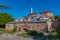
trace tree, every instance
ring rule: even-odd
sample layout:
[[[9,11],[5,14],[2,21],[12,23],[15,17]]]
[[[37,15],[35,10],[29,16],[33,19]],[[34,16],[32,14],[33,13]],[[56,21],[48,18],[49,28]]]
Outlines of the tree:
[[[60,16],[55,16],[55,20],[56,19],[60,20]]]
[[[4,13],[0,13],[0,27],[4,27],[5,24],[13,20],[13,18],[10,14]],[[7,4],[0,4],[0,9],[2,10],[7,9],[11,9],[11,7],[6,5]],[[4,11],[3,10],[3,12],[4,12]]]
[[[57,36],[60,39],[60,25],[59,25],[59,27],[56,29],[56,32],[57,32]],[[55,19],[58,19],[59,22],[60,22],[60,16],[55,16]],[[60,23],[59,24],[60,24]]]
[[[57,31],[57,36],[60,40],[60,26],[59,26],[56,31]]]
[[[4,27],[6,23],[13,21],[13,17],[9,14],[5,13],[0,13],[0,27]]]

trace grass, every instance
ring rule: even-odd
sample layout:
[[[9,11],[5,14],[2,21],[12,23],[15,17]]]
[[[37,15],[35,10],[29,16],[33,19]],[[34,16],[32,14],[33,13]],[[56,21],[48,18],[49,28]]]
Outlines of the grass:
[[[56,36],[58,34],[56,33],[58,32],[55,31],[51,32],[51,34],[52,35]]]
[[[16,32],[9,30],[5,30],[4,28],[0,28],[0,33],[5,33],[12,34],[16,33]]]
[[[57,35],[57,32],[52,32],[51,35]]]
[[[58,34],[58,31],[60,31],[60,29],[56,30],[58,29],[56,29],[52,31],[50,36],[48,36],[46,40],[60,40],[60,38],[57,37],[60,37]]]

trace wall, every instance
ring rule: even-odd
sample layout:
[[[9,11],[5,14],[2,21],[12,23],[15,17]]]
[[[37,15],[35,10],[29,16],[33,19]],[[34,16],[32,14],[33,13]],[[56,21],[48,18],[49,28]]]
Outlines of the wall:
[[[52,31],[52,22],[48,21],[47,23],[48,31]]]
[[[5,27],[6,30],[13,30],[15,26],[16,28],[17,26],[17,32],[21,26],[22,27],[24,24],[25,23],[21,24],[17,24],[19,23],[15,24],[6,24]]]
[[[46,23],[29,23],[30,29],[28,30],[36,30],[38,32],[44,31],[44,30],[46,27],[47,26]]]
[[[6,24],[5,27],[6,30],[13,30],[14,28],[14,24]]]

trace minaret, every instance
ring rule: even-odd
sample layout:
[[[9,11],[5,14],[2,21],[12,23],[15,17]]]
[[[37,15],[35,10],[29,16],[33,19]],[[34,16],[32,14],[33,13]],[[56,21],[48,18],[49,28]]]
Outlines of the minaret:
[[[31,15],[33,12],[33,8],[31,6]]]

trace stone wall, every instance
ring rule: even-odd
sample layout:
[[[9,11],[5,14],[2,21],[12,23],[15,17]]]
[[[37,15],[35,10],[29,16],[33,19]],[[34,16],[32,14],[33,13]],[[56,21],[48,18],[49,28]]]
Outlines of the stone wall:
[[[21,30],[22,32],[25,27],[27,30],[36,30],[38,32],[46,31],[44,30],[47,26],[47,24],[45,23],[27,23],[26,25],[24,24],[6,24],[6,28],[5,26],[6,30],[13,30],[15,26],[16,28],[17,26],[17,31]]]
[[[29,25],[30,29],[28,30],[37,30],[35,31],[40,32],[44,31],[44,30],[46,27],[47,26],[46,23],[29,23]]]
[[[14,28],[14,24],[6,24],[5,27],[6,30],[13,30]]]
[[[15,26],[16,28],[17,26],[17,32],[21,26],[22,28],[22,26],[26,24],[23,23],[23,24],[6,24],[5,27],[6,30],[13,30]]]
[[[52,22],[47,21],[49,22],[47,22],[48,31],[52,31]]]

